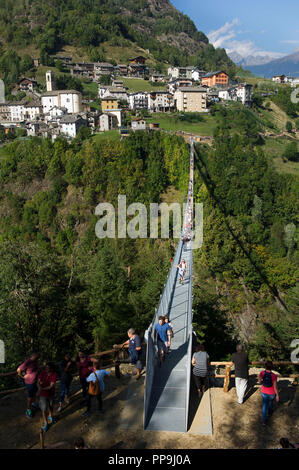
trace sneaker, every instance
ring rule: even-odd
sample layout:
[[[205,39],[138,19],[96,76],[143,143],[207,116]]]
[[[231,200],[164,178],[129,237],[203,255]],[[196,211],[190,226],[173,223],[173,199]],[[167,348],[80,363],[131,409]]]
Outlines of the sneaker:
[[[51,424],[55,424],[56,422],[55,418],[54,418],[51,416],[49,416],[48,419],[48,423]]]
[[[89,416],[90,412],[89,414],[89,411],[86,411],[80,416],[84,417]]]
[[[32,413],[31,409],[27,409],[26,412],[26,417],[30,419],[32,419],[33,415],[32,417]]]
[[[58,413],[59,411],[59,414],[62,410],[62,404],[59,404],[59,406],[57,410]]]
[[[66,399],[64,400],[67,405],[69,405],[70,402],[68,398],[64,398]]]
[[[46,432],[48,431],[48,423],[45,423],[43,427],[42,428],[43,431]]]

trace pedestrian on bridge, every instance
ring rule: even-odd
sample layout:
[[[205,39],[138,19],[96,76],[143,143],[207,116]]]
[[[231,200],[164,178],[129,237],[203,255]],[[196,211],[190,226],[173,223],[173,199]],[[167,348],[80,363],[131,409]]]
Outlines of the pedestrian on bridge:
[[[235,368],[235,383],[237,396],[239,404],[243,404],[244,396],[246,392],[248,381],[248,363],[249,365],[248,355],[244,352],[241,344],[238,344],[236,348],[236,352],[232,354],[232,358],[231,359],[234,364]]]
[[[179,282],[180,284],[184,284],[184,275],[185,271],[182,265],[182,263],[180,263],[177,267],[179,271],[178,272],[179,278]]]
[[[164,318],[163,316],[159,316],[158,322],[155,326],[154,335],[154,343],[158,348],[159,366],[160,368],[162,364],[162,360],[165,361],[166,355],[171,344],[171,329],[169,325],[169,323],[165,323]]]
[[[203,394],[206,388],[209,363],[209,357],[208,353],[204,349],[204,344],[199,344],[196,348],[196,350],[192,357],[193,375],[196,386],[199,396]]]

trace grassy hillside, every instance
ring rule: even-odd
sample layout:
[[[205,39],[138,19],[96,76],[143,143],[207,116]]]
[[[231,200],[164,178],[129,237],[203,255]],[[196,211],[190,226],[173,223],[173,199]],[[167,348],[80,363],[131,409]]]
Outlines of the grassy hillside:
[[[108,60],[126,62],[131,56],[143,54],[148,60],[148,64],[164,69],[166,64],[181,65],[195,65],[207,69],[224,68],[233,76],[237,68],[222,49],[215,50],[203,33],[198,31],[192,21],[174,8],[168,0],[129,0],[125,3],[121,0],[66,0],[62,3],[57,0],[50,2],[43,0],[2,0],[0,7],[0,35],[4,50],[13,49],[22,57],[26,54],[33,56],[41,55],[41,60],[44,65],[51,65],[50,55],[58,52],[71,53],[75,59],[88,60]]]

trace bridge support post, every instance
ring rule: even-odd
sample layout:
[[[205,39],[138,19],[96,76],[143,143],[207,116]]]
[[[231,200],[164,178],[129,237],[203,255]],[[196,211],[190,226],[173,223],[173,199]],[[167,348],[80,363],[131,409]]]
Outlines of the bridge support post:
[[[224,384],[223,390],[224,392],[228,392],[229,389],[230,377],[231,368],[230,365],[227,364],[225,367],[225,371]]]

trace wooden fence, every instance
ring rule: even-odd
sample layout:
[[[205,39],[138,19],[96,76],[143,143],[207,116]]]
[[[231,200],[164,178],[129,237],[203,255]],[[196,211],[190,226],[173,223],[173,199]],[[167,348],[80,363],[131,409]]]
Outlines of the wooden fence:
[[[113,349],[93,354],[89,356],[92,360],[101,360],[103,367],[115,367],[115,376],[120,379],[120,365],[123,363],[128,363],[128,359],[126,357],[126,352],[123,350],[127,349],[127,344],[124,348],[122,345],[114,345]],[[224,374],[210,373],[208,377],[224,378],[223,391],[228,393],[231,378],[235,378],[235,374],[232,374],[232,369],[234,366],[233,362],[222,362],[216,361],[209,364],[217,368],[225,366],[225,370]],[[17,392],[25,389],[25,387],[18,387],[18,388],[0,391],[0,396],[5,394]],[[281,366],[294,365],[294,363],[287,361],[274,361],[273,366]],[[12,372],[4,373],[0,374],[0,379],[6,377],[16,376],[18,372],[14,371]],[[253,362],[248,366],[257,366],[264,367],[265,363],[263,362]],[[299,376],[298,374],[289,374],[288,377],[297,379]],[[103,360],[107,357],[107,362]]]
[[[235,378],[235,374],[231,374],[231,369],[235,367],[233,362],[211,362],[210,365],[213,366],[218,367],[225,366],[225,373],[223,374],[210,374],[210,377],[220,378],[224,378],[223,391],[228,393],[230,381],[231,378]],[[294,365],[294,363],[287,361],[273,361],[273,366],[279,366]],[[248,367],[255,366],[265,367],[265,362],[252,362]],[[297,379],[299,376],[298,374],[288,374],[288,377]]]

